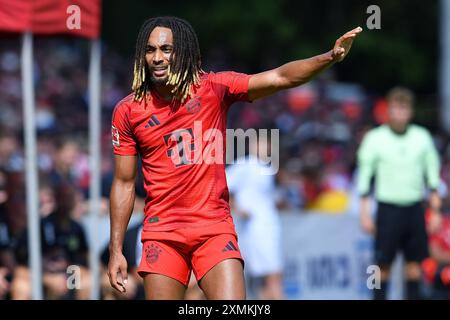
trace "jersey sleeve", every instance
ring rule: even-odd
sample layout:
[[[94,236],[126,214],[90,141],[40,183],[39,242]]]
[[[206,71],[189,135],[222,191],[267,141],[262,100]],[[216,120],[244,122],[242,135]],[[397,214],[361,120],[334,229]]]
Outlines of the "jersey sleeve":
[[[123,156],[130,155],[135,155],[138,153],[137,148],[137,144],[131,128],[129,116],[129,110],[125,104],[126,103],[119,103],[115,108],[113,113],[111,130],[112,144],[114,154]]]
[[[237,101],[244,101],[249,102],[248,95],[248,90],[249,80],[251,76],[247,74],[230,71],[224,71],[226,72],[212,73],[211,72],[210,79],[213,90],[220,100],[224,102],[225,106],[229,107],[233,103]]]

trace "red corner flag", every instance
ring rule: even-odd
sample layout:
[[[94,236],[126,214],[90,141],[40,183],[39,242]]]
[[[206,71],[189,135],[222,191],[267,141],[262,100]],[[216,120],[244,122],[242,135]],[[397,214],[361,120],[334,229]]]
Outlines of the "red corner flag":
[[[35,34],[67,34],[90,38],[98,38],[100,34],[101,14],[101,0],[41,0],[37,1],[29,0],[0,0],[0,31],[13,32],[22,32],[29,31]]]

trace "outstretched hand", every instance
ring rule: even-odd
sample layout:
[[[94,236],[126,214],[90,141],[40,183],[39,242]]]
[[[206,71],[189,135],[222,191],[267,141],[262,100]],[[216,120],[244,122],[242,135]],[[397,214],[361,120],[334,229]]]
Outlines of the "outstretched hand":
[[[343,60],[349,52],[354,40],[358,34],[362,32],[363,29],[360,27],[358,27],[346,33],[338,39],[336,41],[334,47],[332,51],[332,56],[335,61],[339,62]]]

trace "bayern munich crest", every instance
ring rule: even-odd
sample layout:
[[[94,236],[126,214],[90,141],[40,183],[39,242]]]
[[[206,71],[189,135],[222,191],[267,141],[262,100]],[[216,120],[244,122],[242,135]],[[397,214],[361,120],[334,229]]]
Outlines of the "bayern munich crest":
[[[148,264],[152,264],[156,262],[158,259],[161,252],[162,254],[162,249],[157,245],[152,243],[145,248],[146,261]]]
[[[196,97],[191,100],[185,105],[186,111],[189,113],[194,114],[200,111],[201,107],[201,97]]]

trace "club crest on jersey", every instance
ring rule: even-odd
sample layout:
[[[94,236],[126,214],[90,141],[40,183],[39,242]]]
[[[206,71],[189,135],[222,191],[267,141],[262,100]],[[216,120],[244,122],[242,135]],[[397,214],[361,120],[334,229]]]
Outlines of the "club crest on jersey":
[[[193,99],[188,102],[185,106],[187,112],[193,114],[194,114],[200,111],[201,107],[201,97],[194,97]]]
[[[112,143],[114,147],[119,147],[120,145],[120,137],[118,129],[114,126],[112,126],[111,131],[112,139]]]
[[[148,245],[145,249],[146,262],[149,264],[153,264],[154,263],[158,260],[160,253],[162,253],[162,249],[157,245],[152,243],[153,244]]]

